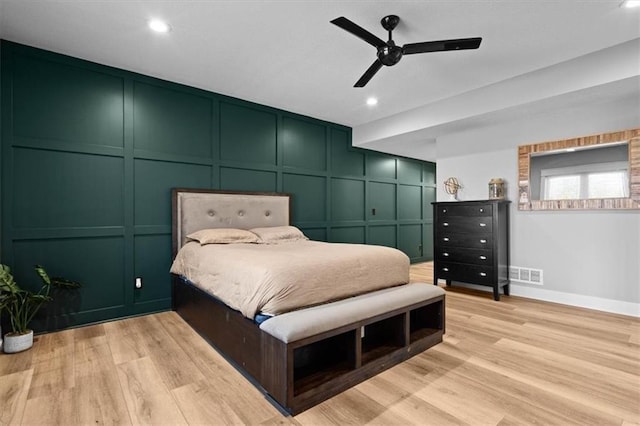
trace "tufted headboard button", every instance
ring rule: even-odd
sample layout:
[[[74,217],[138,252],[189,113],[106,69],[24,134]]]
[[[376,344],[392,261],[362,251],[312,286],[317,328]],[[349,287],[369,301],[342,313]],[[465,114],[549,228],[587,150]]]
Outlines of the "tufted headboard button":
[[[214,210],[210,210],[207,212],[208,216],[212,217],[215,216],[215,212]]]
[[[240,216],[240,217],[244,216],[244,212],[245,213],[243,210],[239,210],[238,212],[238,216]]]
[[[266,212],[265,210],[265,216],[268,217],[272,214],[271,213],[268,209]]]

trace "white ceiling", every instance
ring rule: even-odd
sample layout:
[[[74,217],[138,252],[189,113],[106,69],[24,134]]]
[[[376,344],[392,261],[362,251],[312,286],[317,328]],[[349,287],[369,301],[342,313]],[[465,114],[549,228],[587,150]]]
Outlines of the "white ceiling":
[[[354,127],[354,144],[431,161],[437,158],[432,146],[437,137],[479,124],[507,119],[516,111],[571,107],[582,100],[592,102],[596,94],[640,98],[640,9],[620,9],[620,0],[543,0],[305,1],[170,1],[70,0],[64,1],[0,0],[0,38],[22,43]],[[381,38],[387,39],[379,20],[390,13],[401,17],[393,39],[399,44],[452,38],[483,37],[482,45],[476,50],[443,52],[406,56],[395,67],[384,67],[365,88],[353,88],[354,83],[375,59],[375,48],[328,22],[343,15]],[[166,19],[172,27],[170,34],[152,34],[146,27],[147,20],[154,17]],[[369,95],[379,97],[379,104],[371,109],[364,102]]]

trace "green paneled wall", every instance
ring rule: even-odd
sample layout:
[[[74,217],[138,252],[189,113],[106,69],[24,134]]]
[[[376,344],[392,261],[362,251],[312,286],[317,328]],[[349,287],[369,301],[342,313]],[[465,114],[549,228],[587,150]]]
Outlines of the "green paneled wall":
[[[327,170],[327,162],[326,158],[327,152],[327,125],[319,122],[301,117],[292,117],[285,115],[282,120],[282,142],[283,159],[282,164],[286,167],[293,167],[322,172]]]
[[[29,193],[28,197],[15,196],[13,200],[13,227],[21,229],[54,229],[80,227],[113,226],[124,226],[123,209],[124,164],[122,158],[17,147],[13,151],[13,177],[5,176],[13,182],[14,195]]]
[[[12,114],[13,130],[14,136],[21,139],[28,138],[71,143],[80,146],[98,146],[123,147],[122,131],[123,127],[123,79],[108,73],[90,72],[83,68],[55,61],[48,61],[45,67],[41,58],[25,55],[17,55],[7,58],[9,54],[2,59],[13,59],[9,77],[13,77],[13,82],[10,86],[13,95]]]
[[[365,192],[365,182],[362,180],[338,178],[332,178],[331,183],[331,219],[336,222],[349,221],[364,221]]]
[[[405,251],[414,262],[432,258],[432,213],[430,202],[435,200],[435,164],[350,147],[352,130],[343,126],[153,78],[4,41],[0,46],[1,62],[0,118],[2,136],[1,249],[2,262],[11,265],[20,284],[38,284],[32,265],[42,263],[51,273],[84,282],[84,287],[74,294],[56,295],[57,303],[50,304],[34,328],[53,329],[170,308],[171,221],[170,188],[187,187],[233,190],[290,192],[293,196],[293,220],[312,240],[389,245]],[[134,289],[135,277],[143,278],[143,288]]]
[[[278,116],[275,111],[268,111],[221,101],[220,114],[220,159],[224,161],[233,161],[246,164],[275,166],[277,162],[277,132]]]
[[[220,189],[229,190],[254,191],[265,192],[273,192],[277,191],[277,181],[278,173],[274,171],[268,171],[245,169],[230,167],[220,167]]]
[[[192,157],[210,161],[212,157],[212,141],[213,125],[212,121],[214,100],[204,95],[200,96],[192,93],[186,93],[177,88],[166,88],[156,84],[146,84],[133,81],[133,145],[137,155],[143,155],[147,152],[151,152]]]
[[[397,217],[397,184],[371,181],[369,184],[369,204],[370,208],[367,211],[368,219],[373,222],[382,221],[395,221]]]
[[[368,228],[369,232],[368,237],[368,243],[372,244],[381,245],[386,245],[390,246],[397,247],[397,225],[382,225],[378,226],[374,225],[370,225]]]
[[[325,223],[329,221],[327,190],[327,178],[323,176],[304,175],[288,173],[283,173],[282,180],[282,192],[293,194],[294,199],[292,209],[293,220],[298,223]]]

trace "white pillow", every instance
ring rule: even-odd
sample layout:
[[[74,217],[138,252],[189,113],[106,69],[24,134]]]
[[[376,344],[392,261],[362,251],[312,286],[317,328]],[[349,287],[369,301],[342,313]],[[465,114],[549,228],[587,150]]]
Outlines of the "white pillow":
[[[257,235],[249,231],[240,229],[230,228],[216,228],[212,229],[203,229],[187,235],[187,238],[198,241],[200,245],[211,244],[247,243],[256,243],[260,240]]]
[[[275,227],[270,227],[254,228],[250,230],[259,237],[258,243],[267,244],[273,244],[283,242],[299,241],[308,239],[296,226],[277,226]]]

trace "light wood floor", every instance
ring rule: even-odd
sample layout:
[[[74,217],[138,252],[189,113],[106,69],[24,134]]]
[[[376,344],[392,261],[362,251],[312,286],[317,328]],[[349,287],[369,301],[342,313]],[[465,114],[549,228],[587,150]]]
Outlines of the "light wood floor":
[[[293,418],[284,416],[172,311],[38,336],[34,348],[21,354],[0,355],[0,424],[84,424],[282,424],[305,425],[330,424],[508,425],[519,424],[565,425],[627,425],[640,423],[640,320],[633,318],[506,296],[499,303],[492,300],[491,294],[453,288],[447,289],[445,342]],[[431,264],[413,265],[412,280],[431,282]]]

